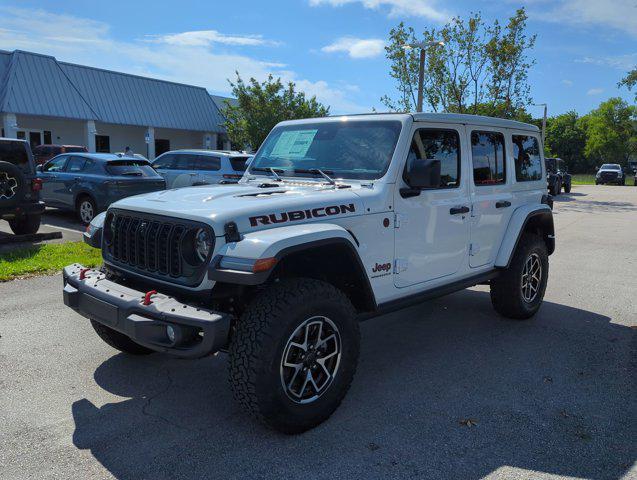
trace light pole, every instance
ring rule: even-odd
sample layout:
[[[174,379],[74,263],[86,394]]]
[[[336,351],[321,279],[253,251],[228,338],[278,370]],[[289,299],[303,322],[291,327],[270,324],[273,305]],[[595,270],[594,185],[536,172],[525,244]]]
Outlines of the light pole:
[[[435,46],[444,46],[444,41],[430,41],[428,42],[419,42],[405,45],[401,48],[407,50],[416,48],[420,49],[419,72],[417,105],[417,112],[422,112],[423,108],[424,84],[424,70],[426,49]]]
[[[540,104],[535,104],[532,106],[542,106],[543,108],[543,113],[542,130],[541,134],[542,140],[542,145],[544,149],[545,137],[546,126],[547,114],[547,105],[546,103],[542,103]]]

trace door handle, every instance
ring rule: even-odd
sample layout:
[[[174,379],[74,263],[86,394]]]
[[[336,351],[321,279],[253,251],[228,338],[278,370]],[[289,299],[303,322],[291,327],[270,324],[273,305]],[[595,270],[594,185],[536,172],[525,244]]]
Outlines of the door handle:
[[[511,206],[511,202],[510,201],[502,200],[497,202],[496,202],[495,206],[497,207],[495,208],[506,208]]]
[[[460,206],[462,207],[452,207],[450,210],[450,215],[466,214],[470,212],[470,211],[469,207],[465,206]]]

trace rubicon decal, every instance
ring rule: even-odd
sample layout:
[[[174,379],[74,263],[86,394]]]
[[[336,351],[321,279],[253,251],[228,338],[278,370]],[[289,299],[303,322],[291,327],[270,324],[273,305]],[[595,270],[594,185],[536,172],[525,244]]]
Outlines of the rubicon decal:
[[[323,217],[355,212],[355,204],[347,205],[335,205],[310,209],[284,212],[249,217],[250,225],[254,227],[258,225],[268,225],[300,220]]]

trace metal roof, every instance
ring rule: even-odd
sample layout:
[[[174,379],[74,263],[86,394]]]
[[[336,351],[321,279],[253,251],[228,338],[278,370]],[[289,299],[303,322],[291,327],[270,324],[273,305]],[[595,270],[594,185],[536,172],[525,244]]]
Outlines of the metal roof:
[[[222,133],[224,119],[214,101],[204,88],[62,62],[57,61],[54,57],[17,50],[13,52],[0,51],[0,112],[93,120],[106,123]]]
[[[235,107],[239,107],[239,103],[238,99],[231,97],[227,97],[216,95],[210,95],[218,109],[222,112],[226,109],[228,105]]]

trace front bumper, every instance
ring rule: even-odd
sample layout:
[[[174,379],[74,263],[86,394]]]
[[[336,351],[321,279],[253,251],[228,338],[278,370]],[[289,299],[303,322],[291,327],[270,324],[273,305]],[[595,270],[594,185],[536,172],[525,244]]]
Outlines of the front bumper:
[[[230,322],[230,315],[184,304],[169,296],[159,293],[152,296],[150,305],[142,304],[146,293],[135,290],[106,279],[104,274],[97,270],[91,269],[84,272],[84,277],[80,279],[83,267],[77,263],[64,268],[63,273],[64,284],[63,295],[65,304],[85,317],[95,321],[126,335],[139,344],[156,351],[186,358],[199,358],[218,351],[227,345]],[[174,341],[170,341],[166,332],[166,326],[172,326],[175,333]]]

